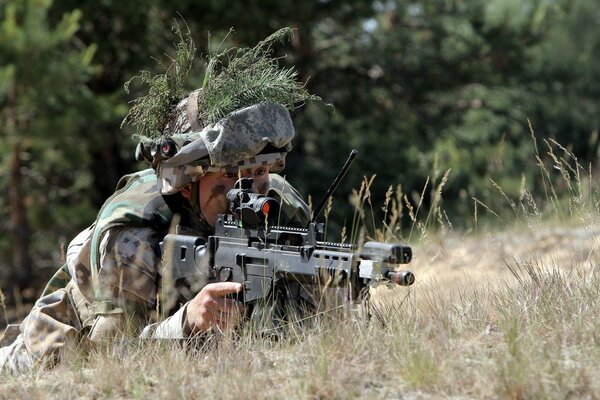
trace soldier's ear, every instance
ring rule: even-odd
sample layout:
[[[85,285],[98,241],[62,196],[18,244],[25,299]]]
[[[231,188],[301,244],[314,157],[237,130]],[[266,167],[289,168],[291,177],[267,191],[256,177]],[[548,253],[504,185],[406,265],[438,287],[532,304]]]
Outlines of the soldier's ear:
[[[184,198],[190,200],[191,196],[191,185],[189,184],[182,188],[180,192]]]

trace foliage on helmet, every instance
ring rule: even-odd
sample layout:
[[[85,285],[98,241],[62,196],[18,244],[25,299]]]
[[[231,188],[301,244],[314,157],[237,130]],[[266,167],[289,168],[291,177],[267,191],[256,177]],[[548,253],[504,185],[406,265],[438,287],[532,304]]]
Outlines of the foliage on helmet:
[[[309,94],[304,87],[297,79],[297,72],[292,68],[279,68],[279,58],[272,55],[272,48],[275,43],[289,40],[293,35],[292,28],[284,28],[275,32],[251,48],[233,48],[209,55],[204,66],[204,76],[202,88],[198,100],[198,113],[196,117],[202,127],[214,123],[234,111],[262,102],[281,104],[292,110],[302,105],[308,100],[321,100],[318,96]],[[132,80],[137,78],[143,83],[149,86],[148,94],[133,101],[133,105],[122,123],[136,127],[136,136],[143,141],[150,141],[180,132],[166,132],[165,128],[182,111],[176,107],[187,95],[184,84],[191,69],[196,49],[188,29],[184,35],[177,24],[173,29],[179,38],[179,42],[176,46],[176,53],[165,73],[152,76],[148,71],[142,71],[140,75],[127,82],[125,87],[127,91]]]
[[[192,67],[196,49],[189,30],[184,35],[178,23],[172,28],[179,39],[179,43],[175,46],[176,50],[174,57],[164,73],[153,76],[149,71],[144,70],[125,83],[124,90],[129,94],[129,86],[135,79],[139,79],[141,83],[149,86],[148,93],[132,101],[132,106],[121,125],[130,124],[136,128],[137,136],[143,140],[155,138],[161,135],[161,131],[171,118],[171,114],[178,101],[186,95],[185,83]]]
[[[307,100],[319,100],[318,96],[308,94],[304,87],[297,79],[297,72],[292,68],[279,68],[278,58],[272,56],[272,47],[275,43],[285,41],[293,36],[292,28],[283,28],[272,34],[252,48],[235,48],[226,50],[211,57],[206,68],[202,94],[199,100],[199,118],[205,125],[216,122],[233,111],[262,102],[269,102],[283,105],[291,110],[300,106]]]

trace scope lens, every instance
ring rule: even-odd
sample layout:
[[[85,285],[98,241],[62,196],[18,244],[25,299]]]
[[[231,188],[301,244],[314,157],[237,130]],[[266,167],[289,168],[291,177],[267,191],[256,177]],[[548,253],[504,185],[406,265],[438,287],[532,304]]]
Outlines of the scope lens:
[[[268,215],[270,209],[270,205],[268,201],[262,205],[262,212],[264,216]]]

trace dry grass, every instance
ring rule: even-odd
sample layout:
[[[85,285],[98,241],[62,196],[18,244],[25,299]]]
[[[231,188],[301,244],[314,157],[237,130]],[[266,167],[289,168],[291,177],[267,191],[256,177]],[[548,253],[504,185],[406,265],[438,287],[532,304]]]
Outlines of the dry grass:
[[[368,320],[360,309],[340,315],[322,315],[302,330],[292,326],[285,338],[278,341],[257,338],[249,332],[235,338],[226,337],[195,352],[170,343],[133,342],[88,355],[75,356],[52,370],[18,378],[0,377],[0,398],[182,398],[265,399],[278,398],[305,399],[439,399],[591,399],[600,397],[598,374],[600,355],[600,274],[598,270],[600,233],[595,195],[583,189],[578,167],[554,168],[569,182],[570,200],[561,204],[546,167],[539,161],[549,193],[553,224],[541,217],[542,209],[526,192],[513,203],[506,197],[518,223],[490,232],[479,226],[469,234],[454,232],[448,218],[437,208],[421,219],[418,215],[421,204],[412,207],[400,190],[387,191],[383,229],[372,234],[379,240],[394,240],[399,234],[397,227],[402,206],[414,225],[412,269],[418,280],[412,288],[380,286],[372,291],[372,317]],[[365,209],[370,205],[367,178],[353,200],[359,210],[354,222],[372,224]],[[360,240],[369,235],[354,228],[349,236]],[[433,193],[440,197],[448,172]],[[554,156],[554,161],[560,166],[565,157]],[[478,201],[480,213],[486,206]]]
[[[348,398],[393,398],[402,399],[443,398],[548,398],[595,398],[600,396],[600,382],[596,379],[600,349],[600,276],[596,270],[599,233],[583,227],[560,228],[545,226],[520,232],[461,237],[455,234],[429,238],[428,242],[414,247],[415,258],[413,268],[419,280],[411,289],[382,286],[373,291],[373,316],[369,321],[355,313],[342,316],[323,316],[314,325],[302,330],[292,330],[285,339],[277,341],[258,339],[249,334],[236,338],[223,338],[218,345],[191,352],[167,343],[130,343],[87,356],[75,357],[52,370],[18,378],[2,377],[1,398],[197,398]]]
[[[426,398],[557,398],[595,398],[600,396],[597,363],[600,353],[600,277],[595,269],[598,241],[594,232],[581,236],[584,231],[547,228],[545,234],[486,235],[482,238],[441,237],[415,249],[414,271],[419,279],[412,289],[380,287],[373,292],[374,314],[370,321],[351,313],[345,316],[323,316],[312,327],[291,332],[287,338],[277,341],[257,339],[248,334],[239,338],[223,338],[218,345],[191,352],[167,343],[131,343],[86,356],[76,357],[49,371],[19,378],[4,378],[0,398],[194,398],[199,397],[236,399],[273,398],[369,398],[421,399]]]

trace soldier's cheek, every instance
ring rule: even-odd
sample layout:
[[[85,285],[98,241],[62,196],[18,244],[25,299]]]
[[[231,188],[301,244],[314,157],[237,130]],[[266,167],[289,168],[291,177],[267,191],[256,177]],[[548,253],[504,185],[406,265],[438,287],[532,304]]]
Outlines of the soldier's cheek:
[[[257,181],[253,186],[253,190],[257,193],[261,193],[260,194],[266,195],[269,189],[269,181],[267,180],[259,180],[261,181]]]
[[[218,185],[214,187],[209,200],[213,203],[213,206],[218,214],[227,212],[227,203],[226,194],[229,189],[224,185]]]
[[[227,200],[224,195],[220,200],[218,206],[218,212],[219,214],[223,214],[227,213],[228,209],[228,204]]]

